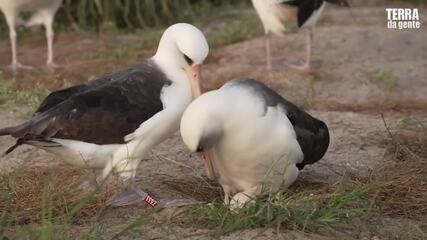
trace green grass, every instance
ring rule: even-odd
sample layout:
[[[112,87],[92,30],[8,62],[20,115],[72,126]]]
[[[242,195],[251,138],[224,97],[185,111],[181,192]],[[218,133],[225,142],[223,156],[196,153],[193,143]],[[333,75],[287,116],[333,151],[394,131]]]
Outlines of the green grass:
[[[372,180],[359,182],[348,178],[327,185],[297,184],[295,191],[289,190],[258,199],[238,210],[231,212],[225,204],[219,198],[210,203],[177,210],[166,218],[158,216],[161,209],[153,209],[144,212],[143,216],[125,220],[118,226],[105,224],[103,212],[107,209],[101,205],[97,210],[96,215],[83,221],[83,225],[75,224],[73,220],[82,209],[92,200],[99,189],[87,193],[76,204],[64,206],[64,211],[58,213],[58,202],[54,202],[56,198],[52,197],[51,192],[57,182],[52,181],[52,177],[48,174],[44,178],[44,184],[41,193],[41,202],[40,221],[17,226],[13,221],[13,212],[0,210],[0,237],[4,236],[15,239],[122,239],[127,237],[131,239],[140,239],[145,237],[147,227],[154,229],[165,238],[172,235],[179,235],[179,228],[206,229],[212,230],[210,237],[217,239],[237,231],[255,229],[262,231],[272,229],[278,232],[285,232],[289,230],[320,234],[325,236],[358,238],[363,226],[369,225],[370,220],[381,216],[382,204],[387,195],[382,191],[388,183]],[[5,181],[0,181],[0,201],[6,201],[4,197],[15,193],[15,187],[28,180],[25,176],[15,177],[14,183],[5,185]],[[54,211],[51,206],[56,206]],[[372,225],[371,230],[376,229]]]
[[[209,46],[212,48],[223,46],[246,40],[262,34],[262,28],[261,23],[255,14],[242,14],[229,21],[225,21],[224,25],[208,34],[207,39],[208,37]]]
[[[45,89],[38,85],[36,85],[33,89],[29,90],[14,90],[13,86],[15,82],[15,78],[10,79],[0,79],[0,106],[4,109],[15,112],[19,115],[26,115],[30,114],[38,107],[41,102],[48,94],[48,90]]]
[[[136,58],[141,51],[148,50],[152,50],[156,48],[164,31],[163,27],[156,29],[140,29],[131,34],[121,30],[112,30],[105,33],[108,37],[109,45],[111,45],[111,50],[104,52],[88,52],[84,53],[84,58],[89,59],[107,59],[113,61],[119,61],[123,59]],[[206,35],[211,49],[226,46],[226,45],[250,39],[254,37],[262,34],[262,27],[260,22],[254,13],[233,14],[229,12],[221,14],[230,19],[227,24],[221,23],[215,28],[207,33]]]
[[[176,22],[194,22],[194,21],[208,18],[220,9],[227,8],[235,8],[242,5],[247,6],[250,2],[243,0],[207,0],[203,1],[191,0],[129,0],[125,1],[111,0],[64,0],[62,6],[57,14],[56,25],[63,29],[80,29],[100,31],[113,28],[130,30],[139,29],[147,29],[163,27]]]
[[[0,237],[7,237],[13,239],[72,239],[69,231],[71,226],[70,221],[77,212],[90,200],[91,200],[97,191],[89,192],[83,197],[79,203],[73,206],[69,206],[65,203],[64,205],[63,214],[59,216],[54,215],[52,193],[51,194],[52,184],[57,184],[51,180],[52,173],[44,177],[44,183],[41,194],[41,203],[40,222],[32,222],[22,225],[16,225],[14,221],[14,209],[1,209],[0,233]],[[18,172],[16,175],[12,176],[12,180],[6,180],[2,179],[1,184],[1,201],[3,207],[14,198],[11,195],[16,194],[14,189],[28,180]],[[79,236],[97,236],[92,233],[97,232],[98,225],[96,224],[96,220],[95,218],[88,229],[80,232]],[[85,239],[96,239],[91,237]],[[78,238],[82,240],[86,238]]]
[[[427,129],[427,119],[421,116],[408,116],[401,119],[400,122],[404,129]]]
[[[119,239],[134,232],[136,228],[153,223],[151,215],[159,210],[154,209],[145,216],[134,220],[129,220],[128,224],[124,223],[124,226],[113,229],[106,229],[100,222],[102,216],[107,208],[105,205],[99,205],[94,216],[81,218],[83,215],[77,215],[81,210],[86,207],[88,203],[94,199],[104,186],[104,181],[98,188],[83,195],[77,203],[69,203],[66,198],[74,190],[70,189],[60,189],[57,177],[53,178],[55,169],[48,172],[27,175],[28,172],[18,170],[12,175],[2,175],[0,179],[0,203],[2,207],[0,210],[0,239],[27,239],[50,239],[54,240],[79,239]],[[31,201],[31,199],[23,200],[29,197],[15,195],[23,193],[20,187],[23,185],[28,187],[31,182],[38,183],[33,177],[41,177],[43,182],[43,186],[35,186],[37,195],[41,194],[40,198],[32,193],[29,198],[40,199],[40,216],[39,220],[23,220],[29,222],[18,224],[16,222],[16,211],[20,211],[20,216],[23,217],[23,210],[29,215],[36,213],[31,208],[33,204],[26,210],[12,208],[23,205],[11,202],[16,200]],[[71,192],[64,195],[58,196],[58,188],[61,193]],[[28,219],[37,219],[33,216],[24,216]]]
[[[118,30],[133,31],[158,29],[163,28],[177,22],[186,22],[193,23],[215,18],[221,12],[239,9],[244,9],[250,6],[250,1],[244,0],[208,0],[204,1],[192,0],[128,0],[124,1],[120,0],[64,0],[55,18],[55,28],[57,32],[66,31],[78,31],[82,30],[89,31],[106,32]],[[0,39],[8,39],[8,28],[5,20],[3,14],[0,14]],[[29,31],[18,32],[20,38],[25,37]],[[37,34],[43,34],[41,29]]]
[[[161,209],[153,209],[145,212],[143,216],[132,219],[128,219],[119,226],[110,226],[101,224],[106,207],[100,205],[95,215],[89,219],[81,220],[84,224],[76,224],[74,221],[78,213],[93,199],[99,188],[84,195],[76,204],[71,205],[66,202],[57,203],[57,182],[53,181],[53,173],[42,176],[44,184],[41,188],[40,207],[40,221],[18,225],[14,223],[13,210],[0,209],[0,237],[7,237],[15,239],[121,239],[125,237],[140,238],[145,237],[144,226],[155,228],[166,237],[172,235],[178,231],[177,226],[185,228],[189,227],[216,230],[211,237],[218,238],[240,230],[265,228],[264,229],[272,228],[278,231],[295,230],[334,236],[346,223],[354,218],[359,218],[376,213],[379,209],[376,204],[372,204],[372,195],[381,185],[372,183],[360,184],[351,184],[343,180],[331,185],[321,187],[317,186],[301,189],[296,192],[288,191],[268,196],[242,208],[233,213],[218,199],[209,204],[200,205],[178,210],[168,218],[163,220],[158,220],[157,215]],[[18,173],[14,175],[12,180],[0,181],[0,198],[3,207],[6,201],[10,201],[14,197],[9,198],[24,181],[31,181],[26,175]],[[62,206],[62,210],[58,212],[58,206]],[[22,194],[22,190],[16,192]]]
[[[144,50],[155,49],[158,45],[161,37],[165,29],[150,29],[148,30],[143,30],[137,31],[130,41],[117,38],[113,36],[111,41],[117,46],[113,50],[111,54],[111,52],[107,52],[105,57],[111,59],[119,60],[123,58],[136,57],[139,51]],[[122,42],[118,45],[117,42]]]
[[[246,206],[234,213],[229,211],[227,206],[224,205],[220,199],[211,204],[192,207],[179,212],[170,219],[171,222],[185,226],[215,229],[214,238],[218,238],[233,232],[246,229],[263,228],[265,229],[272,228],[276,230],[294,230],[319,233],[329,235],[334,235],[337,229],[348,220],[368,214],[372,211],[369,198],[372,193],[378,186],[374,184],[369,184],[357,186],[347,186],[341,183],[337,183],[337,188],[333,191],[329,193],[319,194],[313,194],[313,192],[287,192],[271,195],[265,199],[254,200],[255,202]]]
[[[138,36],[141,36],[141,40],[138,43],[138,48],[141,49],[152,49],[157,47],[164,30],[163,29],[159,30],[158,29],[156,30],[152,30],[146,31],[142,30],[138,32],[137,33]]]
[[[386,89],[387,90],[394,90],[398,85],[398,79],[394,72],[390,70],[380,70],[374,77],[374,81],[380,86]]]
[[[259,20],[255,14],[249,14],[245,13],[243,14],[235,14],[231,16],[225,16],[231,19],[223,25],[209,32],[206,36],[208,40],[210,48],[212,49],[224,46],[246,40],[262,34],[262,28],[261,24]],[[150,30],[140,30],[135,33],[139,37],[137,41],[132,48],[141,50],[146,49],[151,49],[156,48],[164,30],[165,29],[154,29]]]

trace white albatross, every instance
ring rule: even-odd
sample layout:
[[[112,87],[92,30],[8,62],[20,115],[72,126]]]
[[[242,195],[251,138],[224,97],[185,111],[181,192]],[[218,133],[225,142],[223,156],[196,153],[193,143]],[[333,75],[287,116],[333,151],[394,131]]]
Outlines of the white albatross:
[[[181,135],[184,142],[190,151],[203,153],[208,176],[217,178],[224,191],[225,197],[224,202],[230,205],[230,209],[238,208],[266,191],[275,193],[282,187],[287,188],[295,181],[301,169],[306,165],[315,163],[323,157],[329,145],[329,132],[325,123],[311,116],[263,84],[251,79],[241,78],[230,81],[218,90],[212,91],[204,94],[192,102],[184,113],[181,122]]]
[[[252,0],[253,5],[264,27],[266,38],[266,49],[267,67],[268,71],[272,71],[271,54],[271,34],[282,36],[291,28],[296,28],[296,27],[308,30],[307,36],[306,55],[304,66],[296,65],[289,65],[292,67],[305,71],[311,71],[311,59],[314,34],[313,32],[316,24],[324,9],[327,2],[348,7],[349,5],[347,0]]]
[[[18,62],[17,57],[17,49],[16,45],[17,41],[16,26],[22,25],[29,27],[35,25],[43,24],[46,32],[47,46],[47,66],[53,68],[59,66],[53,62],[53,37],[54,39],[53,23],[55,15],[63,0],[0,0],[0,9],[4,14],[9,30],[9,34],[11,43],[12,57],[12,62],[9,68],[15,72],[18,68],[31,69],[32,67],[24,65]],[[33,12],[28,21],[24,21],[19,16],[21,12]]]
[[[136,170],[141,160],[152,148],[166,139],[179,129],[179,125],[182,114],[192,99],[200,95],[200,77],[201,65],[208,54],[209,50],[206,39],[201,31],[190,24],[179,23],[169,27],[162,35],[156,55],[142,63],[121,71],[110,74],[84,84],[53,92],[43,101],[32,118],[17,126],[0,129],[0,135],[11,135],[17,139],[17,143],[5,152],[9,153],[21,144],[29,144],[55,154],[68,163],[90,169],[103,169],[103,177],[107,176],[113,171],[117,173],[124,179],[129,181],[129,185],[112,204],[118,206],[128,205],[143,199],[147,195],[135,185]]]

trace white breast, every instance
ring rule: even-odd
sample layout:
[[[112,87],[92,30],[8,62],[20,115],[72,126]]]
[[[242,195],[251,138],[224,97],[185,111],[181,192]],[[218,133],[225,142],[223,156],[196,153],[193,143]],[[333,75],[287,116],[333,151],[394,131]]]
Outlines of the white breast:
[[[232,186],[233,191],[240,191],[261,185],[267,179],[276,189],[281,185],[285,168],[290,164],[295,164],[301,162],[303,158],[303,154],[296,139],[295,132],[292,125],[287,118],[285,112],[280,107],[269,107],[265,113],[264,104],[252,96],[246,91],[241,91],[238,95],[234,97],[233,105],[234,110],[225,125],[224,135],[220,143],[215,149],[217,158],[214,164],[215,170],[220,176],[219,180],[222,185]],[[233,94],[237,94],[234,89]]]

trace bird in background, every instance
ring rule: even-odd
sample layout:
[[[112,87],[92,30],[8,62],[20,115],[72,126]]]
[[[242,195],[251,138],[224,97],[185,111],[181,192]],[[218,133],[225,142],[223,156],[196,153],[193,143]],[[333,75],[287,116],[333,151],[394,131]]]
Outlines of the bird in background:
[[[179,129],[179,125],[182,114],[192,99],[200,95],[200,79],[201,65],[207,56],[209,51],[207,40],[202,32],[191,24],[179,23],[171,26],[163,33],[156,54],[142,63],[123,70],[112,73],[87,83],[56,91],[47,96],[38,108],[32,118],[16,126],[0,129],[0,136],[9,135],[17,139],[17,143],[5,152],[9,153],[22,144],[31,145],[45,150],[56,155],[68,163],[89,169],[100,169],[104,179],[111,173],[116,173],[127,182],[127,187],[110,202],[114,206],[123,206],[136,203],[146,198],[147,194],[135,182],[136,172],[140,162],[152,148],[166,139]]]
[[[266,39],[266,53],[267,69],[270,73],[272,71],[271,48],[272,34],[279,36],[284,36],[286,32],[293,28],[307,29],[306,52],[305,63],[302,65],[289,64],[290,67],[298,69],[307,72],[311,71],[312,48],[313,50],[314,29],[318,20],[325,8],[326,2],[343,6],[349,7],[347,0],[252,0],[253,5],[264,27]]]
[[[46,63],[49,68],[55,68],[60,66],[53,61],[53,40],[54,36],[53,25],[55,15],[60,6],[61,6],[62,0],[0,0],[0,9],[3,13],[9,29],[12,57],[12,63],[7,67],[15,73],[19,68],[24,69],[32,69],[32,67],[20,63],[17,58],[17,38],[16,27],[23,25],[29,27],[42,24],[45,28],[47,43],[47,61]],[[28,20],[24,21],[19,15],[23,12],[32,12],[32,14]]]
[[[260,195],[271,193],[277,193],[280,189],[289,187],[297,178],[299,173],[306,165],[315,163],[323,157],[329,147],[329,133],[327,125],[322,121],[315,118],[285,99],[262,83],[252,79],[239,78],[228,82],[219,89],[205,93],[191,103],[184,113],[181,122],[181,135],[184,142],[191,152],[197,152],[204,155],[205,168],[208,176],[212,178],[217,178],[224,191],[224,201],[232,210],[241,207]]]

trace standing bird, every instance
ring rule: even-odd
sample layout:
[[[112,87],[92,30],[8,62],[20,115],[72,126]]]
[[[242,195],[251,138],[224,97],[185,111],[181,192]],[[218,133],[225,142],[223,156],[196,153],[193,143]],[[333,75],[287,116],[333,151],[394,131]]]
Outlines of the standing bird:
[[[253,5],[262,22],[266,36],[266,43],[267,67],[268,71],[272,71],[271,54],[271,33],[282,37],[288,29],[294,27],[303,28],[308,30],[307,36],[306,55],[306,59],[303,66],[296,65],[292,67],[305,71],[311,71],[311,58],[314,33],[313,34],[314,28],[320,16],[324,9],[327,2],[349,7],[347,0],[252,0]]]
[[[224,191],[225,195],[224,202],[234,209],[241,206],[254,197],[264,194],[263,189],[275,193],[283,186],[287,188],[295,181],[301,169],[306,165],[315,163],[323,157],[329,145],[329,132],[325,123],[314,118],[260,82],[251,79],[241,78],[230,81],[218,90],[212,91],[204,94],[191,103],[184,113],[181,122],[181,135],[186,146],[193,152],[199,152],[205,155],[205,165],[208,176],[216,176]]]
[[[53,36],[54,38],[53,25],[54,17],[63,0],[0,0],[0,9],[3,13],[8,25],[11,44],[12,56],[12,63],[8,68],[15,72],[19,68],[26,69],[30,69],[33,67],[24,65],[18,62],[17,55],[16,40],[17,36],[15,28],[20,25],[23,25],[27,27],[36,25],[43,24],[45,28],[47,41],[47,66],[51,68],[57,67],[59,66],[53,62]],[[29,21],[23,21],[19,16],[21,12],[34,12],[28,20]]]
[[[112,171],[116,172],[130,183],[112,204],[116,206],[128,205],[144,197],[145,193],[136,186],[135,181],[136,170],[143,157],[155,146],[163,141],[177,131],[182,114],[192,99],[200,95],[200,86],[199,82],[202,61],[207,57],[209,50],[207,40],[199,29],[189,24],[180,23],[171,26],[164,32],[155,55],[141,64],[102,77],[84,84],[53,92],[43,101],[32,118],[17,126],[0,129],[0,135],[10,135],[16,138],[18,142],[5,153],[10,152],[21,144],[29,144],[55,154],[69,163],[86,168],[103,169],[103,177],[108,176]]]

